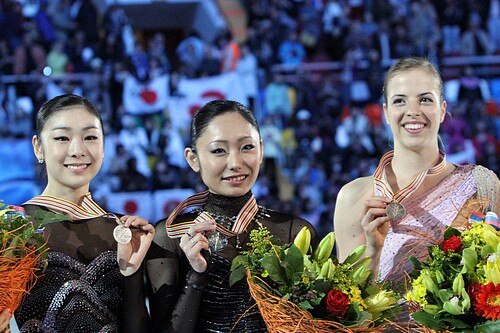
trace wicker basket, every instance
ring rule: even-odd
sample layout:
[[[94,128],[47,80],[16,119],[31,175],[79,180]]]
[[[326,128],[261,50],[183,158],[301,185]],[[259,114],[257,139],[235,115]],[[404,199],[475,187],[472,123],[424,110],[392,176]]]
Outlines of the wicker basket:
[[[328,333],[332,332],[355,333],[382,332],[386,332],[385,325],[374,327],[346,327],[339,323],[332,321],[313,318],[309,312],[301,309],[295,304],[289,301],[283,299],[266,291],[262,286],[253,281],[259,279],[259,283],[266,284],[263,280],[258,277],[253,277],[247,270],[247,280],[251,294],[256,303],[270,333],[290,333],[294,332],[307,333]]]
[[[39,269],[37,266],[40,256],[36,249],[29,248],[22,246],[18,246],[23,248],[24,257],[20,258],[7,256],[6,252],[13,249],[3,247],[0,251],[0,310],[8,308],[13,312],[20,304],[24,295],[27,294],[36,281],[36,273]]]

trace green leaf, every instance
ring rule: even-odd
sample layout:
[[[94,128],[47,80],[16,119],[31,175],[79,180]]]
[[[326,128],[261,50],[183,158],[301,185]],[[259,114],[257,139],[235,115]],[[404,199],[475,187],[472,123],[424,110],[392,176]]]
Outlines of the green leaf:
[[[326,294],[332,288],[331,284],[326,281],[322,279],[319,279],[314,281],[314,288],[316,291],[321,292]]]
[[[229,279],[229,285],[231,286],[235,283],[241,280],[245,277],[246,272],[246,268],[243,266],[238,266],[236,269],[232,270]]]
[[[315,308],[308,302],[310,301],[303,301],[298,304],[301,309],[306,310],[310,310]]]
[[[261,263],[263,268],[268,271],[270,278],[275,282],[279,284],[286,284],[286,274],[284,269],[281,265],[279,258],[273,253],[269,253],[262,259]]]
[[[447,327],[450,329],[455,329],[453,328],[460,329],[464,329],[471,328],[471,325],[470,325],[459,319],[455,318],[446,317],[442,317],[441,320],[443,323],[447,323]]]
[[[65,215],[53,212],[41,210],[37,210],[33,216],[32,216],[35,228],[37,229],[42,228],[47,225],[51,223],[66,221],[71,221],[71,219]]]
[[[483,324],[475,326],[474,333],[493,333],[500,332],[500,320],[495,320],[497,321],[488,321]]]
[[[444,237],[445,240],[449,238],[454,235],[459,236],[461,235],[460,231],[454,228],[450,227],[449,227],[445,230]]]
[[[249,259],[247,255],[238,255],[233,259],[230,270],[232,271],[242,266],[245,267],[247,267],[248,262],[249,264]]]
[[[422,265],[421,261],[416,258],[417,257],[411,256],[409,258],[410,261],[413,265],[415,270],[420,270],[422,269]]]
[[[444,329],[446,326],[442,323],[439,321],[439,317],[433,315],[426,312],[422,310],[419,311],[414,313],[413,312],[412,316],[415,320],[417,322],[430,328],[435,329]]]
[[[304,261],[303,256],[301,252],[298,247],[293,244],[288,248],[288,252],[285,254],[284,259],[282,264],[285,269],[286,276],[289,281],[293,281],[296,276],[301,275],[304,269]]]

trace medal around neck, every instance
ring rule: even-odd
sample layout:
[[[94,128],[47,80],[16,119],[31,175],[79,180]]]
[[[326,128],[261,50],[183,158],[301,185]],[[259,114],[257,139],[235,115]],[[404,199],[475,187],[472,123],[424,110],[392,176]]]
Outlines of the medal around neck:
[[[113,232],[114,239],[120,244],[126,244],[130,242],[132,238],[132,233],[130,229],[120,224],[116,226]]]
[[[396,202],[392,202],[386,207],[387,214],[392,221],[396,221],[400,219],[406,215],[406,211],[405,207],[401,204]]]
[[[223,249],[227,246],[228,242],[227,237],[222,233],[218,231],[214,231],[209,235],[208,240],[209,246],[212,251],[219,251]]]

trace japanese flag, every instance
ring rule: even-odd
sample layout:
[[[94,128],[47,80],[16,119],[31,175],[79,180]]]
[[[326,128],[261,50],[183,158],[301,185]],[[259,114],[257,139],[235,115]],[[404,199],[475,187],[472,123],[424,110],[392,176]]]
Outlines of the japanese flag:
[[[148,220],[150,223],[153,217],[152,214],[153,213],[152,196],[151,192],[145,191],[140,191],[138,192],[129,192],[109,193],[106,198],[106,203],[107,211],[117,213],[128,215],[136,215]]]

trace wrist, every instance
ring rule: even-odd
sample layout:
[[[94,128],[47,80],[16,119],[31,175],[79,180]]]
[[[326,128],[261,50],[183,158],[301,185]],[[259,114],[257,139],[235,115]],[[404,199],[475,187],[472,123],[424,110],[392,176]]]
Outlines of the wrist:
[[[208,282],[208,275],[206,271],[201,273],[198,272],[193,269],[190,269],[186,276],[186,285],[198,290],[202,290],[203,289],[207,286]]]

